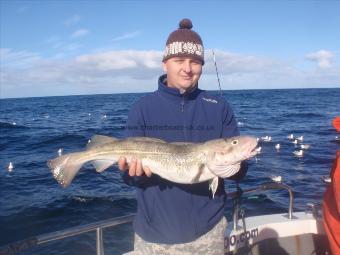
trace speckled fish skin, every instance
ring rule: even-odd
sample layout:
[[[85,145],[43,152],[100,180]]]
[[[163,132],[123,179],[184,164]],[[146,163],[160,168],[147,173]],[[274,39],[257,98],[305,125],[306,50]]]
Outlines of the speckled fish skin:
[[[117,163],[120,157],[126,157],[128,164],[133,159],[140,159],[143,165],[149,167],[153,173],[157,174],[163,178],[179,183],[188,184],[202,182],[214,179],[216,183],[218,177],[210,170],[219,169],[225,169],[233,174],[238,171],[240,162],[257,154],[255,150],[257,143],[256,138],[248,136],[242,136],[213,140],[202,143],[168,143],[159,139],[143,137],[136,137],[124,139],[119,139],[98,135],[92,138],[85,151],[66,154],[55,159],[49,161],[48,165],[52,172],[54,177],[61,185],[65,187],[69,185],[83,164],[91,162],[98,172],[102,172],[112,165]]]

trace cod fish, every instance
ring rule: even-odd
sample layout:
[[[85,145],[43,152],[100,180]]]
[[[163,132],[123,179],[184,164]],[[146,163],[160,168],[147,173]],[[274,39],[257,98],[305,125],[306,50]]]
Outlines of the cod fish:
[[[226,178],[233,175],[239,171],[241,161],[251,158],[257,154],[256,148],[257,142],[256,138],[248,136],[240,136],[229,138],[224,138],[212,140],[201,143],[192,143],[178,142],[168,143],[160,139],[144,137],[132,137],[125,139],[120,139],[99,135],[95,135],[89,142],[85,151],[66,154],[48,161],[48,165],[51,170],[54,177],[63,187],[67,187],[71,182],[84,163],[91,162],[98,173],[101,172],[113,165],[117,163],[120,157],[125,157],[128,164],[133,159],[137,159],[141,160],[142,164],[149,167],[152,172],[170,181],[183,184],[190,184],[208,181],[210,182],[210,188],[214,197],[218,184],[218,177]]]

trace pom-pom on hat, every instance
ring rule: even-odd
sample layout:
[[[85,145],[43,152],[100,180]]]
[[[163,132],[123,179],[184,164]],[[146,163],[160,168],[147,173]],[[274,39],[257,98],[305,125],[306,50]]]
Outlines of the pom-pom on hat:
[[[170,34],[166,42],[166,45],[163,57],[163,62],[173,57],[191,57],[200,61],[204,64],[204,51],[203,44],[201,38],[197,32],[191,30],[193,26],[190,19],[182,19],[179,24],[179,28],[171,33]]]

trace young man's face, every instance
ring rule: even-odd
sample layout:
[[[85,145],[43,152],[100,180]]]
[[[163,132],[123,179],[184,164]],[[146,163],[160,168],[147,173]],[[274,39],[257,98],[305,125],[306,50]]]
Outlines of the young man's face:
[[[170,87],[179,89],[183,93],[190,90],[195,87],[201,75],[202,71],[202,65],[201,61],[186,57],[174,57],[169,59],[163,63],[163,69],[167,75],[167,85]]]

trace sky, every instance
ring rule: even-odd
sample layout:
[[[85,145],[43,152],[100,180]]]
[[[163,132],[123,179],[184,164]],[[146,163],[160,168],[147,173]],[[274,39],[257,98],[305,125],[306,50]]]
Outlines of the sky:
[[[169,1],[132,1],[38,0],[0,0],[0,98],[7,98],[118,93],[147,92],[157,89],[157,79],[163,73],[161,60],[166,40],[170,32],[178,28],[179,21],[184,17],[192,20],[194,30],[199,33],[203,41],[205,50],[205,63],[199,85],[202,89],[217,90],[218,84],[212,53],[214,49],[222,90],[251,89],[330,88],[340,88],[340,1],[334,0],[305,1],[301,0],[280,0],[190,1],[173,0]]]

